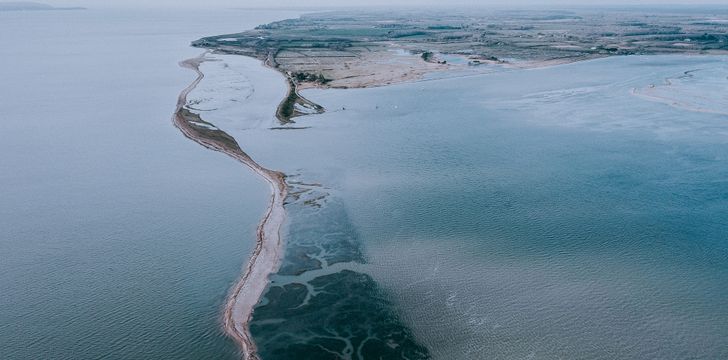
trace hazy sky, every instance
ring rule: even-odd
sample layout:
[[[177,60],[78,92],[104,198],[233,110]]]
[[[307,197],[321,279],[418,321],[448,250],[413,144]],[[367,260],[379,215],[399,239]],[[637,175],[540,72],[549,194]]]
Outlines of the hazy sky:
[[[479,6],[495,6],[556,5],[576,4],[583,5],[654,5],[677,4],[691,5],[696,4],[715,4],[728,5],[728,0],[456,0],[452,1],[442,0],[349,0],[345,1],[327,0],[33,0],[57,6],[113,7],[263,7],[275,7],[338,6],[399,6],[416,5],[439,6],[456,5]]]

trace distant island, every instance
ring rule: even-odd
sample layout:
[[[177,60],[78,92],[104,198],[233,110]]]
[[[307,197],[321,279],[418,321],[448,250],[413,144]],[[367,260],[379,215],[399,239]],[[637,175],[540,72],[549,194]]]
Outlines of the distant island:
[[[604,9],[581,9],[573,11],[553,10],[479,10],[443,12],[428,10],[402,12],[392,11],[338,11],[307,14],[297,18],[274,22],[239,33],[205,37],[193,42],[193,46],[208,49],[217,53],[245,55],[259,59],[286,76],[290,85],[289,93],[276,111],[281,124],[291,123],[295,117],[324,111],[322,107],[300,96],[297,91],[310,87],[331,88],[356,88],[378,86],[418,79],[429,73],[448,70],[475,71],[482,65],[518,68],[538,67],[620,55],[675,54],[728,54],[728,32],[722,19],[709,9],[687,13],[612,10]]]
[[[55,7],[47,4],[34,2],[0,2],[0,11],[24,11],[57,10],[83,10],[86,8],[80,7]]]

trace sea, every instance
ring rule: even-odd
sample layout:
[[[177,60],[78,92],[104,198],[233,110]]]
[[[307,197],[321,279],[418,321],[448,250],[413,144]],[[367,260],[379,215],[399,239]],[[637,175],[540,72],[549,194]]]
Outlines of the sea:
[[[298,16],[298,12],[233,9],[207,10],[136,10],[92,9],[80,11],[38,11],[0,12],[0,104],[2,111],[0,118],[0,359],[238,359],[237,347],[225,337],[220,326],[220,312],[229,287],[236,281],[255,243],[255,229],[269,201],[268,185],[235,161],[187,140],[171,123],[178,93],[195,78],[194,72],[178,67],[178,62],[198,55],[203,51],[189,47],[191,41],[206,35],[241,31],[266,22]]]
[[[273,111],[286,92],[285,78],[252,58],[213,54],[200,68],[206,76],[189,97],[188,107],[237,140],[243,150],[264,167],[286,173],[289,186],[284,260],[254,313],[251,329],[262,359],[728,359],[728,107],[728,56],[624,56],[535,69],[500,68],[486,74],[434,74],[416,82],[366,89],[308,89],[301,94],[326,108],[323,114],[303,116],[281,130]],[[0,338],[5,358],[190,358],[236,358],[236,347],[220,332],[219,313],[228,289],[253,248],[255,227],[267,205],[268,187],[239,163],[185,139],[170,123],[177,93],[195,77],[176,62],[201,53],[187,44],[200,36],[230,33],[298,14],[266,11],[120,13],[90,10],[84,12],[0,14],[4,54],[0,156],[0,255]]]

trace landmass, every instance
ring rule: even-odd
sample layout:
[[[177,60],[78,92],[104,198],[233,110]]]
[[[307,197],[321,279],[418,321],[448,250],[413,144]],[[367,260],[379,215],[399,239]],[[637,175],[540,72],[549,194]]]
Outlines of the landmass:
[[[277,116],[282,124],[292,123],[295,117],[324,111],[322,107],[300,96],[298,90],[313,87],[352,88],[378,86],[418,79],[429,73],[456,70],[480,71],[492,66],[513,67],[537,67],[619,55],[670,54],[728,54],[728,11],[707,8],[676,12],[640,8],[636,9],[585,9],[573,11],[511,11],[499,10],[443,11],[341,11],[310,14],[297,18],[270,23],[245,32],[207,37],[194,41],[192,45],[220,53],[245,55],[259,59],[286,75],[290,86],[289,94],[278,107]]]
[[[46,10],[44,11],[53,10],[82,10],[86,8],[81,7],[55,7],[47,4],[34,2],[0,2],[0,11],[39,11]]]

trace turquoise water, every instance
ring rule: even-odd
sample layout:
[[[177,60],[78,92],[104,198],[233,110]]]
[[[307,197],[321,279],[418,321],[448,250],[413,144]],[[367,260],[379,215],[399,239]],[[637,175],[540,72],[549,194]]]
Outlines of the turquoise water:
[[[342,203],[348,222],[352,224],[365,259],[363,264],[354,262],[328,272],[350,269],[371,276],[393,305],[397,316],[435,359],[505,358],[676,359],[692,358],[711,359],[728,357],[728,150],[728,120],[724,115],[694,112],[633,96],[632,91],[697,68],[728,73],[727,58],[654,56],[612,58],[536,70],[506,71],[491,75],[435,80],[371,89],[306,91],[304,95],[328,108],[328,113],[300,119],[298,125],[313,126],[306,130],[266,132],[268,142],[252,142],[245,150],[263,164],[323,185],[336,200],[327,205]],[[320,288],[310,275],[284,281]],[[234,134],[244,142],[262,135],[256,131],[239,131]],[[679,90],[699,97],[700,86]],[[289,206],[292,218],[306,214]]]
[[[214,11],[149,10],[145,11],[92,11],[0,12],[1,55],[0,176],[0,359],[235,359],[238,349],[220,332],[219,312],[230,285],[235,281],[254,244],[254,230],[268,202],[268,186],[234,160],[207,150],[183,137],[171,124],[177,94],[194,79],[194,73],[179,67],[177,62],[201,53],[189,47],[189,42],[204,35],[237,31],[270,21],[295,16],[292,12],[232,10]]]

